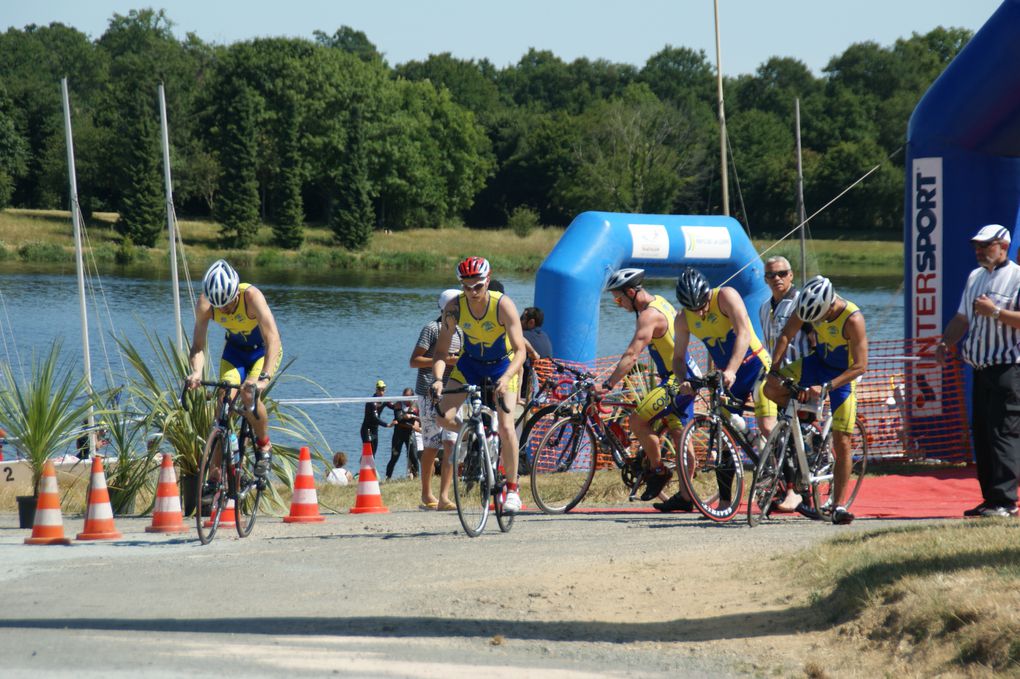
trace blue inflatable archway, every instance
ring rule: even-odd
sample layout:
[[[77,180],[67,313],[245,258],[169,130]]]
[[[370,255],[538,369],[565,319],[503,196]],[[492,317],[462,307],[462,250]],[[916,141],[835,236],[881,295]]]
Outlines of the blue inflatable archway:
[[[618,268],[635,267],[645,269],[650,277],[674,278],[685,265],[693,266],[704,272],[714,287],[736,274],[727,284],[735,288],[743,297],[756,332],[760,334],[757,310],[770,293],[763,281],[763,265],[752,243],[735,218],[718,216],[656,215],[586,212],[575,218],[537,272],[535,302],[545,313],[544,329],[549,335],[557,358],[591,364],[596,357],[600,298],[609,275]]]
[[[905,198],[905,337],[922,341],[921,352],[929,354],[958,307],[967,275],[977,266],[969,240],[984,224],[997,223],[1006,226],[1013,234],[1010,258],[1015,258],[1020,241],[1017,231],[1020,202],[1020,0],[1006,0],[926,92],[910,118],[907,139]],[[942,416],[941,368],[927,361],[908,369],[911,416],[914,427]]]

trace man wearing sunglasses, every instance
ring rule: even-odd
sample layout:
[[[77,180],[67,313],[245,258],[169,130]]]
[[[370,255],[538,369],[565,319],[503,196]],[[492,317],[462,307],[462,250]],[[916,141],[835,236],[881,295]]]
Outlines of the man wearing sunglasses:
[[[503,509],[509,513],[516,513],[522,507],[518,491],[517,464],[518,439],[512,415],[517,401],[518,377],[526,357],[525,345],[518,310],[507,294],[489,290],[491,269],[488,261],[479,257],[469,257],[458,265],[457,273],[464,292],[447,304],[442,313],[441,327],[434,354],[432,392],[437,399],[442,395],[444,370],[451,341],[458,327],[463,331],[462,354],[448,379],[449,389],[455,389],[466,384],[481,385],[486,377],[495,380],[495,394],[502,402],[505,408],[496,407],[502,461],[508,481],[508,490]],[[450,394],[439,401],[439,422],[445,429],[456,430],[455,413],[466,398],[466,394]]]
[[[789,319],[796,311],[799,292],[794,284],[792,268],[788,260],[781,256],[775,256],[766,260],[764,278],[771,292],[771,297],[762,303],[759,312],[759,317],[763,335],[762,340],[770,356],[773,354],[777,341]],[[810,353],[812,346],[810,342],[810,324],[804,324],[790,344],[778,367],[782,367]],[[786,497],[776,507],[777,511],[794,512],[802,499],[790,483]],[[762,418],[762,435],[767,436],[775,425],[776,417],[770,415]],[[815,397],[820,396],[820,389],[813,387]]]

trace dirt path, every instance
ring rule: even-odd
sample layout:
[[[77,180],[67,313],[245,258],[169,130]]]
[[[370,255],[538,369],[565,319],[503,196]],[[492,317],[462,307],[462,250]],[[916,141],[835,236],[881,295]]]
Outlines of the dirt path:
[[[792,553],[843,530],[864,530],[890,523],[860,520],[847,529],[840,529],[795,518],[750,530],[740,523],[718,526],[688,515],[582,514],[561,517],[522,515],[509,535],[495,527],[477,540],[463,536],[454,513],[396,512],[384,515],[330,515],[324,524],[284,525],[277,519],[261,520],[252,537],[241,541],[227,531],[210,546],[201,547],[192,535],[173,537],[144,534],[148,520],[118,520],[124,539],[106,543],[75,543],[72,547],[24,547],[13,516],[0,516],[1,654],[5,676],[222,674],[244,668],[245,675],[294,677],[339,673],[359,676],[457,677],[485,674],[506,677],[802,675],[804,662],[831,642],[832,632],[812,629],[813,621],[806,615],[807,592],[777,590]],[[72,537],[81,528],[81,519],[65,518],[65,531]]]

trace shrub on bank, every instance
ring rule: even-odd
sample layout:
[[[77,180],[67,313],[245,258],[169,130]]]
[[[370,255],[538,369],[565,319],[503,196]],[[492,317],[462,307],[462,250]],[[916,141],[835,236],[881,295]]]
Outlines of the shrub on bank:
[[[48,243],[33,241],[22,245],[18,250],[18,256],[22,261],[35,263],[44,262],[63,262],[68,260],[69,256],[68,252],[61,246],[53,243]]]
[[[540,227],[538,212],[526,206],[518,206],[513,210],[508,219],[508,228],[516,235],[521,238],[525,238],[531,234],[534,230]]]

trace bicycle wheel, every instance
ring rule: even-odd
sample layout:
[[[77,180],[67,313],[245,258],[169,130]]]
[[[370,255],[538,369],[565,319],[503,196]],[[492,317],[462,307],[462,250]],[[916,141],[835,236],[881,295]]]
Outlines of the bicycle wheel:
[[[769,515],[777,494],[777,490],[783,475],[783,465],[791,434],[789,422],[779,422],[771,432],[754,471],[748,499],[748,524],[753,528]]]
[[[536,503],[546,514],[562,514],[576,506],[588,491],[595,473],[598,449],[593,433],[581,417],[568,417],[559,420],[553,425],[539,443],[533,462],[531,473],[531,492]]]
[[[506,485],[506,479],[501,476],[497,471],[497,481],[495,485],[496,491],[493,496],[493,506],[498,525],[501,531],[505,533],[510,531],[514,522],[516,513],[506,513],[504,510],[504,502],[507,490]]]
[[[245,421],[238,439],[240,457],[236,471],[237,475],[237,495],[235,506],[237,515],[236,526],[237,532],[240,537],[247,537],[251,533],[256,521],[258,509],[266,482],[264,478],[260,479],[254,475],[255,455],[254,437]],[[295,493],[301,492],[295,488]]]
[[[484,442],[479,439],[473,424],[467,423],[461,429],[454,448],[455,471],[453,481],[455,500],[460,521],[466,533],[471,537],[477,537],[484,529],[488,517],[491,488],[487,479],[487,462],[484,458],[485,454]]]
[[[849,509],[856,497],[864,480],[868,461],[868,444],[867,433],[863,420],[857,418],[851,437],[852,466],[844,499],[843,506]],[[810,461],[813,476],[831,476],[835,470],[835,456],[832,444],[832,430],[829,431],[817,452]],[[816,509],[825,507],[831,497],[833,491],[831,479],[813,484],[812,492]]]
[[[208,439],[200,462],[197,493],[199,500],[199,506],[195,513],[197,530],[200,541],[203,545],[210,543],[216,534],[222,514],[228,503],[228,480],[226,434],[221,428],[217,427],[212,430]]]
[[[681,482],[699,511],[707,518],[717,522],[726,522],[734,516],[739,506],[743,491],[743,465],[736,445],[729,434],[715,417],[704,414],[696,414],[684,427],[677,456]]]
[[[557,412],[558,404],[549,404],[538,409],[526,416],[519,435],[519,451],[518,474],[523,475],[530,474],[534,453],[543,437],[558,417]]]

